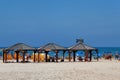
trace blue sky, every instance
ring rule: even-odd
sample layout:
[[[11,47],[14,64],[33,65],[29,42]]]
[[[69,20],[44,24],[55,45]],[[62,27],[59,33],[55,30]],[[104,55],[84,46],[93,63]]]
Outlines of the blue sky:
[[[120,1],[118,0],[0,0],[0,45],[1,47],[6,46],[4,47],[9,46],[15,43],[20,42],[26,43],[32,46],[36,46],[38,47],[45,44],[49,42],[54,42],[60,44],[64,46],[70,46],[74,44],[75,44],[75,39],[78,38],[83,38],[85,41],[85,43],[94,46],[99,47],[103,46],[112,47],[119,47],[120,45]]]

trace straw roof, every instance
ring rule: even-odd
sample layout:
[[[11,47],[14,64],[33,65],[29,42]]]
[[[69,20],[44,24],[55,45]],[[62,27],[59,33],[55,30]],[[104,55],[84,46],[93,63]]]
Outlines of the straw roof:
[[[53,43],[49,43],[39,48],[38,49],[51,51],[52,50],[65,50],[67,49],[57,44]]]
[[[36,49],[32,47],[23,43],[19,43],[15,44],[7,48],[6,50],[32,50]]]
[[[74,45],[68,48],[68,49],[73,50],[97,50],[97,49],[88,45],[84,44],[83,45],[84,41],[80,39],[79,41],[78,38],[76,42],[78,43]]]

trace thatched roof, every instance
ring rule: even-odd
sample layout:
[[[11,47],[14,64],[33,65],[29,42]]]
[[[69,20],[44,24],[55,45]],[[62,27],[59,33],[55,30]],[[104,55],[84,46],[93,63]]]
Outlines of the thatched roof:
[[[68,49],[73,50],[97,50],[97,49],[88,45],[84,44],[84,41],[81,39],[77,39],[76,43],[77,42],[78,43],[74,45],[68,48]]]
[[[38,49],[51,51],[52,50],[65,50],[67,49],[57,44],[53,43],[49,43],[39,48]]]
[[[36,49],[32,47],[23,43],[19,43],[15,44],[7,48],[6,50],[32,50]]]

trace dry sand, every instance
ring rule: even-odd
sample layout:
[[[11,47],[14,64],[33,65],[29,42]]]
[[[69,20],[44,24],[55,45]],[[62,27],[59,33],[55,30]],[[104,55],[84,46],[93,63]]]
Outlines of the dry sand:
[[[4,63],[0,62],[0,80],[120,80],[120,62],[118,61],[100,61],[98,62],[66,62],[60,63],[62,62],[56,63]]]

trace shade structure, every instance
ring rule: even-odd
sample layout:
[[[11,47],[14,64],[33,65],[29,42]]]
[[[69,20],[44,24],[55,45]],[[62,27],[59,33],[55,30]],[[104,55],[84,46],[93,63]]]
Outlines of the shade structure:
[[[93,60],[92,59],[92,51],[96,51],[96,52],[98,56],[98,49],[85,44],[84,45],[84,40],[82,39],[76,39],[76,42],[78,42],[74,45],[68,48],[70,51],[73,51],[73,55],[74,59],[75,62],[76,52],[77,51],[81,50],[79,51],[85,51],[85,57],[84,55],[85,59],[84,57],[85,61],[88,61],[88,58],[90,58],[89,61]],[[98,59],[98,58],[97,57],[97,59]]]
[[[47,56],[49,51],[55,51],[56,55],[56,62],[58,62],[58,52],[61,50],[65,51],[67,49],[57,44],[53,43],[49,43],[39,48],[39,50],[41,50],[45,51],[45,58],[47,63],[48,61],[47,60]]]
[[[53,43],[49,43],[37,49],[50,51],[53,50],[65,50],[67,49],[57,44]]]
[[[19,50],[32,50],[36,49],[26,44],[22,43],[18,43],[16,44],[15,44],[7,48],[6,50],[14,50],[12,51]]]
[[[8,52],[11,51],[15,51],[13,52],[17,54],[14,55],[14,59],[16,59],[16,62],[19,62],[19,60],[21,57],[19,54],[21,51],[22,55],[22,56],[23,61],[21,62],[25,62],[25,58],[27,51],[35,51],[35,48],[32,47],[23,43],[19,43],[15,44],[5,49],[4,48],[3,55],[4,55],[3,58],[3,62],[7,62],[8,58],[7,60]],[[9,55],[9,57],[10,57],[10,56]]]

